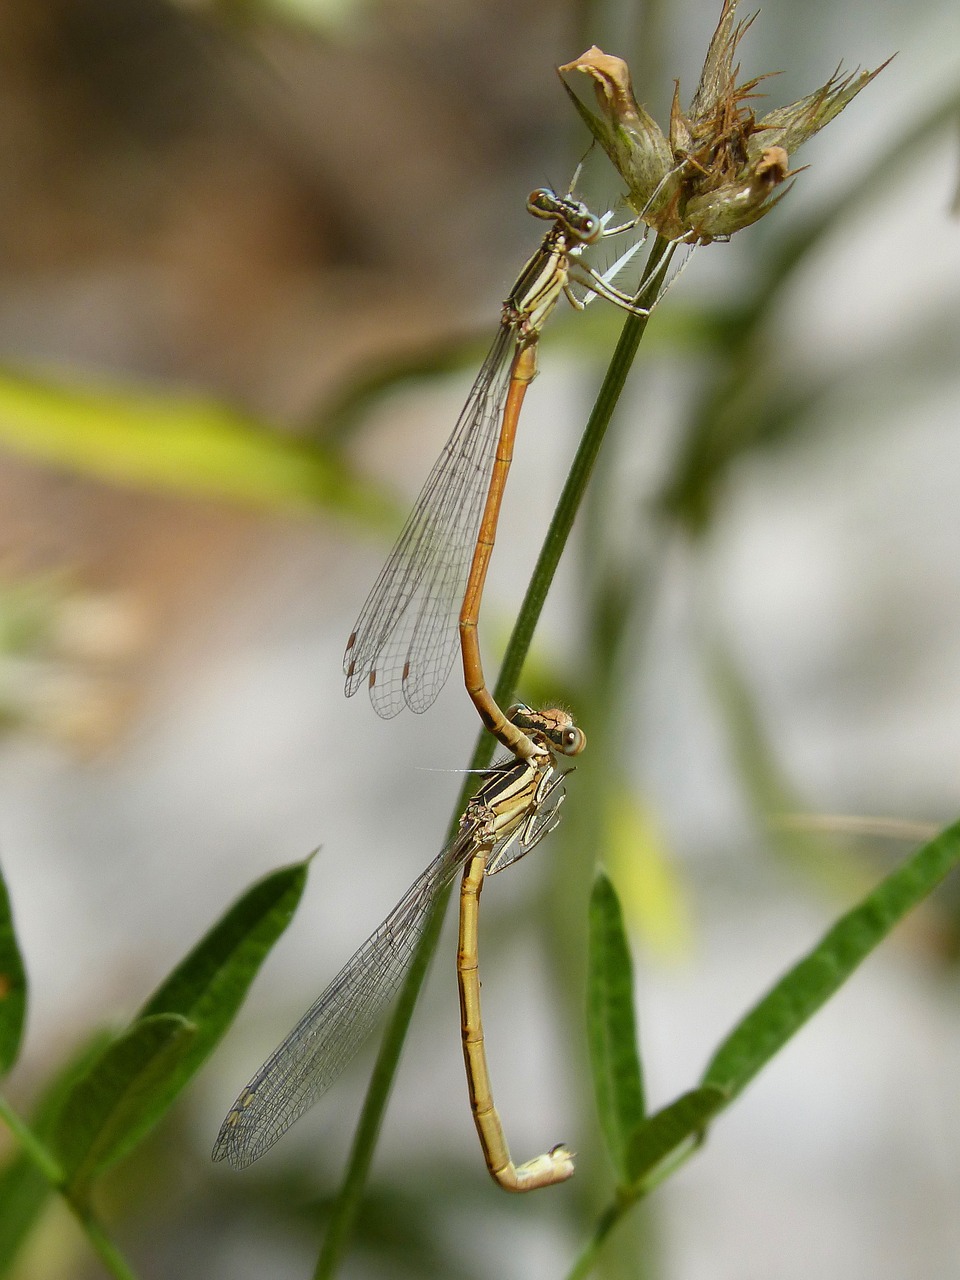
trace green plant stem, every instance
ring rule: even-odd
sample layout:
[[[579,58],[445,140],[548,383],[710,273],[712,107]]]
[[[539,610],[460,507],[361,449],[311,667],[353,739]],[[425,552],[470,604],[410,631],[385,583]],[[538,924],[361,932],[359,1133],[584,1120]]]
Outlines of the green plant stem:
[[[344,1178],[333,1205],[314,1274],[314,1280],[323,1280],[334,1275],[349,1242],[359,1210],[373,1155],[408,1028],[431,960],[435,951],[451,889],[447,888],[438,898],[412,961],[378,1053],[354,1137]]]
[[[136,1276],[89,1207],[73,1200],[64,1184],[63,1172],[56,1158],[0,1094],[0,1117],[14,1135],[25,1153],[52,1187],[58,1191],[107,1269],[118,1280],[137,1280]]]
[[[691,1142],[663,1161],[634,1187],[619,1187],[616,1199],[602,1211],[592,1234],[567,1275],[566,1280],[584,1280],[595,1267],[602,1246],[613,1230],[635,1205],[672,1176],[685,1164],[700,1147],[700,1142]]]
[[[632,1202],[622,1204],[617,1202],[609,1206],[602,1214],[593,1233],[568,1274],[567,1280],[582,1280],[589,1275],[595,1264],[601,1247],[608,1235],[620,1220]]]
[[[33,1131],[13,1109],[4,1097],[0,1094],[0,1117],[15,1137],[25,1153],[48,1182],[55,1188],[60,1189],[63,1184],[63,1173],[58,1162],[53,1155]]]
[[[109,1273],[118,1280],[137,1280],[136,1274],[128,1264],[99,1221],[88,1208],[73,1203],[69,1197],[65,1197],[67,1204]]]
[[[558,502],[523,601],[501,668],[494,696],[501,705],[510,699],[516,686],[551,584],[583,498],[601,446],[647,325],[649,315],[628,315]],[[658,238],[650,253],[651,272],[638,297],[640,305],[651,307],[658,296],[668,267],[670,246]]]
[[[542,609],[612,416],[647,324],[648,316],[628,315],[550,525],[509,642],[494,691],[494,698],[501,707],[511,701]],[[451,892],[442,893],[416,951],[379,1051],[354,1138],[344,1179],[335,1201],[314,1274],[314,1280],[327,1280],[333,1276],[346,1248],[356,1220],[386,1106],[413,1011],[439,939],[443,916]],[[656,240],[648,260],[652,265],[637,301],[643,306],[651,306],[659,293],[669,263],[667,243]],[[471,761],[471,771],[489,766],[495,749],[494,737],[481,731]],[[476,776],[468,773],[451,820],[450,835],[454,834],[465,806],[476,785]]]

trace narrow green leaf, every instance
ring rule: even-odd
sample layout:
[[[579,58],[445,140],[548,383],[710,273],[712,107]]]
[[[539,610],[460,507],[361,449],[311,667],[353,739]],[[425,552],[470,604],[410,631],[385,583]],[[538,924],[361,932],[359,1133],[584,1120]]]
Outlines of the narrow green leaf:
[[[10,1070],[17,1058],[22,1038],[26,1008],[26,973],[15,935],[10,898],[0,869],[0,1077]]]
[[[64,1101],[52,1137],[52,1147],[61,1162],[71,1198],[82,1202],[95,1179],[136,1145],[161,1115],[166,1078],[190,1047],[196,1030],[183,1016],[164,1014],[136,1021],[125,1033],[111,1043],[78,1079]]]
[[[62,1162],[72,1194],[81,1199],[93,1181],[111,1165],[130,1152],[160,1118],[227,1030],[265,956],[291,919],[305,884],[307,863],[300,863],[271,874],[258,882],[233,905],[156,990],[126,1032],[107,1047],[74,1086],[63,1104],[54,1135],[54,1148]]]
[[[909,910],[923,900],[960,860],[960,821],[919,850],[831,928],[818,945],[770,990],[738,1025],[714,1054],[702,1082],[719,1086],[731,1096],[735,1096],[769,1060],[834,993]]]
[[[725,1091],[715,1086],[704,1086],[684,1094],[650,1118],[631,1137],[627,1153],[628,1170],[631,1182],[637,1183],[686,1141],[701,1136],[709,1120],[727,1104],[728,1096]]]
[[[0,1173],[0,1275],[5,1275],[54,1190],[53,1186],[27,1155],[22,1152],[12,1158]],[[31,1116],[30,1127],[41,1141],[46,1142],[54,1127],[64,1102],[77,1080],[103,1051],[112,1038],[101,1032],[80,1050],[60,1071],[42,1095]]]
[[[591,1064],[599,1118],[610,1156],[621,1180],[628,1181],[627,1148],[630,1137],[642,1123],[645,1114],[642,1072],[638,1052],[633,997],[632,963],[619,900],[611,880],[601,870],[596,877],[590,901],[587,1003],[587,1027]]]
[[[163,394],[123,389],[117,386],[69,387],[0,370],[0,444],[29,457],[121,484],[243,503],[261,508],[308,511],[324,508],[348,512],[380,527],[392,524],[395,513],[378,491],[352,474],[332,451],[290,438],[216,401],[186,394]]]
[[[189,1020],[197,1030],[190,1045],[157,1088],[156,1101],[164,1111],[193,1076],[229,1027],[265,957],[291,920],[305,888],[308,861],[280,869],[259,880],[236,901],[161,984],[139,1012],[138,1020],[171,1013]]]

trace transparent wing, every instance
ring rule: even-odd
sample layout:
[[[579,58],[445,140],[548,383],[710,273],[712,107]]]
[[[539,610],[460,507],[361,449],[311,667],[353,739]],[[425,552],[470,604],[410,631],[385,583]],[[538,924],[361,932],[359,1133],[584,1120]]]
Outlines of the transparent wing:
[[[515,345],[515,329],[502,323],[458,420],[358,618],[344,654],[345,690],[347,697],[367,682],[374,707],[384,719],[394,717],[405,705],[421,713],[433,703],[447,677],[457,649],[457,623],[493,464]]]
[[[416,880],[390,914],[347,963],[242,1091],[222,1124],[213,1149],[213,1160],[227,1159],[235,1168],[243,1168],[263,1155],[328,1088],[359,1049],[400,984],[438,893],[448,884],[476,847],[480,823],[465,819],[457,835]]]
[[[396,907],[346,964],[244,1088],[221,1125],[212,1153],[214,1161],[226,1159],[236,1168],[244,1168],[264,1154],[329,1087],[366,1040],[401,983],[436,898],[484,841],[489,845],[491,874],[529,852],[558,822],[564,774],[550,767],[525,794],[521,805],[509,789],[510,815],[494,839],[498,802],[485,803],[481,797],[497,795],[499,782],[515,778],[522,763],[510,757],[486,772],[477,796],[469,805],[455,837],[412,884]]]

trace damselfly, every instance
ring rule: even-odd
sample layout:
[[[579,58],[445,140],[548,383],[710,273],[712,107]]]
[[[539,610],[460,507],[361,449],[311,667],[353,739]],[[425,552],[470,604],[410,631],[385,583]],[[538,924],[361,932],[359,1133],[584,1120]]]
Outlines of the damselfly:
[[[582,251],[599,240],[634,228],[639,220],[612,228],[580,202],[541,188],[530,195],[527,206],[532,215],[553,222],[537,251],[526,264],[503,306],[498,333],[473,385],[464,408],[357,620],[344,654],[345,692],[349,697],[365,682],[374,706],[383,718],[392,718],[406,705],[421,713],[436,699],[454,659],[459,628],[465,685],[486,727],[517,756],[530,757],[539,749],[534,740],[501,712],[486,686],[477,636],[479,610],[524,395],[537,370],[537,350],[541,329],[563,293],[578,310],[597,295],[633,314],[650,314],[610,282],[637,245],[602,275],[581,260]],[[665,271],[674,246],[655,265],[655,271]],[[573,284],[588,291],[578,298]],[[579,739],[570,754],[583,748]]]
[[[512,758],[486,771],[478,791],[469,802],[453,839],[420,875],[379,928],[361,946],[242,1091],[221,1125],[212,1156],[242,1169],[263,1155],[283,1134],[326,1091],[367,1038],[401,982],[440,893],[464,867],[480,855],[479,874],[493,874],[524,856],[557,824],[564,780],[553,752],[563,750],[578,731],[565,711],[536,711],[519,704],[508,712],[532,737],[538,749],[532,759]]]

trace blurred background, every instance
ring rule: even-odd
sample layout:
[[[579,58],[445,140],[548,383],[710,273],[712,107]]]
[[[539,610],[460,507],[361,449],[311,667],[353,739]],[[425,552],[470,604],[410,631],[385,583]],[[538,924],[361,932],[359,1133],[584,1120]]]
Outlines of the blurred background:
[[[342,647],[397,528],[455,420],[515,274],[543,230],[523,213],[532,186],[565,186],[588,140],[553,71],[594,42],[629,59],[638,96],[665,125],[675,78],[690,101],[720,0],[572,5],[553,0],[6,0],[0,22],[0,851],[31,981],[28,1046],[7,1090],[22,1109],[93,1028],[123,1022],[244,886],[320,844],[304,902],[227,1039],[171,1117],[114,1181],[103,1210],[142,1277],[289,1278],[310,1275],[327,1202],[338,1186],[371,1060],[369,1053],[263,1162],[241,1175],[208,1162],[215,1131],[240,1086],[440,846],[476,732],[475,716],[455,676],[429,715],[380,722],[364,697],[342,698]],[[692,1087],[716,1043],[777,976],[921,837],[960,811],[960,232],[956,220],[960,15],[951,0],[770,1],[739,50],[744,76],[781,72],[762,86],[772,107],[813,91],[835,70],[897,58],[795,162],[809,166],[778,210],[728,244],[701,249],[653,319],[518,691],[529,701],[566,699],[589,736],[556,837],[484,893],[483,966],[488,1048],[499,1107],[518,1160],[565,1139],[579,1152],[578,1176],[563,1188],[512,1200],[483,1171],[462,1082],[450,923],[407,1042],[348,1276],[562,1276],[611,1192],[585,1069],[581,967],[589,882],[603,860],[621,891],[635,946],[641,1043],[652,1105]],[[603,1256],[604,1274],[673,1280],[945,1277],[960,1268],[958,894],[948,883],[863,969],[718,1122],[705,1149],[628,1222]],[[622,319],[599,304],[583,316],[557,310],[528,399],[483,613],[488,671],[508,630]],[[10,1274],[46,1280],[102,1274],[66,1211],[53,1204]],[[916,824],[881,837],[796,821],[798,815],[875,815]]]

